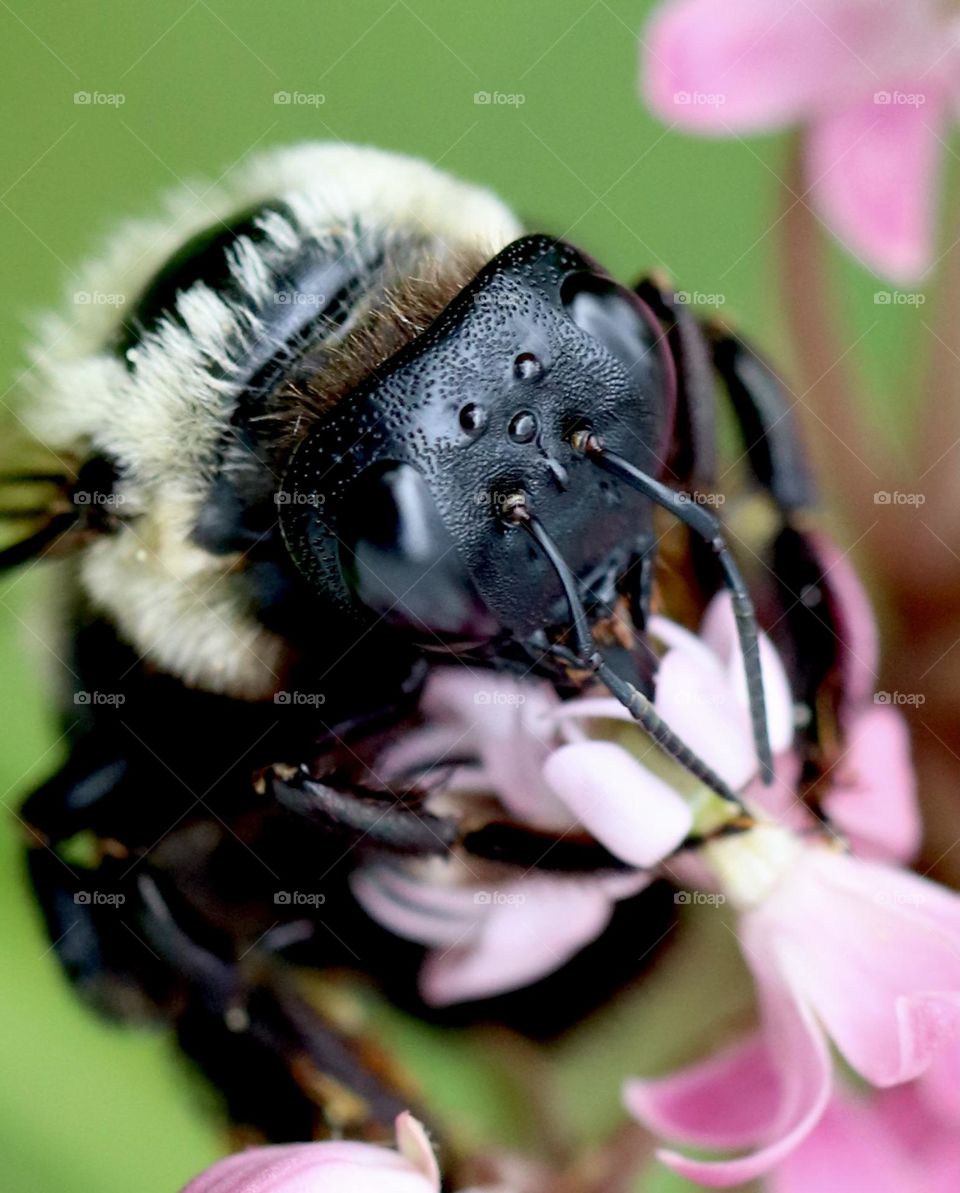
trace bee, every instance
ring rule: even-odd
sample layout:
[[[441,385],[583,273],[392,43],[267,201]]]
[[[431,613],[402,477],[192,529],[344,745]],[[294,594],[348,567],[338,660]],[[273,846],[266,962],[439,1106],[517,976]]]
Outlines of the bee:
[[[813,497],[784,387],[762,358],[729,330],[710,325],[654,278],[628,288],[571,243],[524,229],[497,196],[418,161],[369,148],[309,143],[256,157],[209,191],[176,194],[163,218],[122,228],[65,315],[50,320],[34,355],[34,390],[22,416],[54,467],[6,474],[5,492],[46,491],[32,508],[5,510],[28,527],[0,556],[3,567],[57,558],[69,637],[66,764],[24,803],[30,877],[61,963],[83,994],[108,1013],[172,1022],[182,1046],[223,1093],[231,1118],[273,1141],[337,1134],[376,1139],[412,1098],[402,1075],[353,1030],[342,1010],[305,997],[291,971],[304,960],[322,970],[357,965],[357,954],[396,956],[350,895],[349,873],[369,857],[470,857],[477,863],[591,873],[624,865],[589,836],[548,837],[485,806],[455,815],[417,775],[400,791],[378,785],[373,759],[415,723],[425,675],[442,659],[545,679],[564,697],[603,683],[675,762],[735,809],[741,799],[656,714],[646,624],[660,587],[655,570],[664,516],[686,530],[689,585],[732,593],[759,759],[770,772],[754,601],[720,519],[701,495],[717,492],[716,379],[723,383],[742,431],[748,477],[775,513],[761,589],[792,659],[797,700],[808,707],[807,756],[812,774],[822,734],[824,682],[836,665],[827,584],[799,520]],[[323,904],[290,893],[315,890],[323,875]]]

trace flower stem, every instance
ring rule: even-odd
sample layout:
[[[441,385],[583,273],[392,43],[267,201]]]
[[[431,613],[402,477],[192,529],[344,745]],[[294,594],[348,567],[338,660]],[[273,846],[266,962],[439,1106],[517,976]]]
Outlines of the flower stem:
[[[874,435],[866,432],[862,418],[866,405],[849,353],[851,349],[838,332],[841,325],[829,283],[824,236],[809,205],[805,188],[802,140],[797,135],[792,143],[786,176],[783,180],[780,252],[780,274],[788,334],[791,340],[798,380],[797,399],[804,431],[812,445],[820,478],[861,533],[875,521],[873,495],[878,489],[890,486],[891,466]]]

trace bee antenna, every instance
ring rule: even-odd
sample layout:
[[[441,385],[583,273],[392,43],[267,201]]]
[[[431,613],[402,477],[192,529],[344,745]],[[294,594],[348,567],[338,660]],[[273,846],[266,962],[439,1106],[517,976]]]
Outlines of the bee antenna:
[[[669,512],[711,546],[720,565],[724,586],[730,592],[746,678],[753,736],[763,782],[768,785],[774,781],[773,764],[766,710],[756,614],[747,586],[725,540],[721,523],[712,512],[646,474],[618,455],[606,449],[597,434],[580,432],[571,439],[572,446],[597,465],[632,487]]]
[[[525,529],[554,569],[561,584],[571,617],[575,652],[555,643],[549,648],[551,653],[568,663],[591,670],[655,741],[661,749],[722,798],[736,807],[741,814],[749,818],[746,808],[727,784],[680,739],[660,716],[653,704],[643,693],[613,670],[594,644],[585,607],[579,593],[577,579],[544,526],[530,510],[525,495],[516,493],[503,503],[503,513],[506,520],[517,523]]]

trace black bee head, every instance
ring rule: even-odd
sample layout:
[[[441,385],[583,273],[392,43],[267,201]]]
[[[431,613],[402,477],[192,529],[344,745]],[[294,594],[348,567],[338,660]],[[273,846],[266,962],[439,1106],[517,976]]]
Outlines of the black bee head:
[[[297,447],[277,496],[284,538],[296,565],[318,593],[357,615],[381,618],[428,644],[470,645],[507,635],[520,640],[566,620],[558,574],[511,517],[519,500],[546,528],[569,567],[590,592],[610,590],[618,570],[649,533],[649,502],[593,466],[574,446],[575,436],[592,430],[611,449],[651,474],[660,474],[673,415],[675,382],[671,362],[653,313],[572,246],[538,235],[515,241],[487,264],[430,326],[325,415]]]

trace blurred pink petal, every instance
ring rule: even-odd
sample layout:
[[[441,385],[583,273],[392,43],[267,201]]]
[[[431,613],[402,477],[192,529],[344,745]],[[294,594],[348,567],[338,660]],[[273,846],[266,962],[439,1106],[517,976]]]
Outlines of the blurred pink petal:
[[[605,929],[614,903],[595,880],[572,881],[531,876],[520,884],[485,893],[487,898],[476,931],[459,944],[428,955],[421,973],[421,993],[426,1001],[437,1006],[487,997],[530,984],[560,967]]]
[[[841,651],[845,694],[852,707],[872,699],[877,683],[879,671],[879,642],[876,624],[869,598],[847,554],[841,551],[828,534],[817,532],[808,535],[836,603],[834,613],[840,625],[838,647]]]
[[[690,831],[692,820],[691,808],[674,789],[641,765],[627,751],[612,743],[596,741],[565,745],[554,751],[544,764],[544,776],[558,796],[593,837],[626,862],[642,868],[650,868],[676,850]]]
[[[810,1012],[774,973],[769,973],[760,988],[766,1040],[764,1050],[755,1041],[659,1081],[629,1083],[626,1093],[628,1107],[640,1121],[668,1138],[695,1146],[730,1148],[759,1145],[751,1154],[725,1161],[698,1161],[667,1149],[657,1153],[662,1162],[691,1181],[710,1187],[728,1187],[750,1181],[773,1168],[809,1134],[822,1114],[831,1090],[831,1065],[825,1041]],[[755,1115],[752,1132],[746,1116]]]
[[[401,938],[436,948],[445,948],[461,941],[476,931],[483,913],[473,888],[455,885],[441,880],[431,881],[425,876],[418,879],[393,865],[366,865],[351,875],[350,882],[353,893],[368,914]]]
[[[778,968],[810,1005],[847,1062],[869,1082],[883,1086],[908,1080],[922,1073],[940,1048],[960,1034],[960,898],[912,874],[819,848],[810,848],[768,900],[742,917],[741,936],[748,965],[757,957],[772,956]]]
[[[726,1048],[704,1061],[673,1073],[664,1079],[650,1081],[634,1080],[626,1084],[624,1094],[628,1110],[654,1133],[677,1142],[721,1150],[746,1148],[755,1142],[776,1101],[778,1081],[763,1039],[754,1036]]]
[[[732,1053],[672,1077],[629,1087],[629,1103],[638,1117],[671,1138],[689,1145],[716,1147],[718,1129],[725,1147],[744,1142],[743,1121],[726,1113],[717,1128],[705,1111],[709,1100],[719,1107],[735,1096],[766,1107],[757,1118],[752,1153],[729,1161],[695,1161],[668,1151],[663,1160],[688,1178],[710,1186],[726,1186],[755,1178],[775,1166],[811,1132],[824,1108],[830,1087],[828,1037],[855,1071],[873,1085],[888,1086],[919,1078],[946,1049],[954,1057],[960,1032],[960,897],[915,875],[841,854],[821,844],[802,846],[782,830],[755,830],[741,837],[715,843],[704,852],[741,911],[737,934],[757,986],[767,1056],[749,1073],[750,1052]],[[743,1087],[750,1080],[756,1085],[746,1096]]]
[[[954,1193],[960,1186],[960,1141],[955,1128],[933,1117],[925,1105],[915,1084],[863,1097],[840,1091],[834,1096],[816,1129],[764,1182],[770,1193],[903,1193],[907,1190],[922,1190],[926,1193]]]
[[[725,591],[716,595],[706,609],[700,629],[701,639],[723,662],[735,699],[745,719],[749,717],[749,702],[744,663],[736,628],[731,595]],[[789,683],[782,661],[766,634],[760,634],[759,647],[769,736],[773,752],[778,753],[789,748],[794,738],[794,705]]]
[[[254,1148],[226,1158],[190,1182],[182,1193],[356,1193],[440,1193],[440,1173],[423,1126],[407,1112],[396,1120],[398,1151],[370,1144],[337,1141]]]
[[[950,7],[933,0],[888,3],[872,0],[667,0],[655,13],[641,40],[644,89],[649,104],[665,122],[707,135],[736,136],[802,122],[809,127],[809,178],[814,201],[836,236],[869,267],[901,284],[918,280],[932,263],[937,173],[944,142],[947,110],[960,96],[957,25]]]
[[[824,810],[838,830],[848,839],[858,856],[876,860],[888,860],[909,863],[919,852],[923,825],[917,800],[916,783],[911,757],[910,736],[905,720],[896,709],[880,705],[871,707],[853,717],[848,729],[847,752],[831,773],[832,784],[823,802]]]
[[[877,76],[848,44],[868,45],[887,62],[899,61],[894,24],[878,4],[853,0],[810,0],[806,3],[781,0],[673,0],[660,6],[643,37],[647,100],[662,119],[699,132],[753,132],[778,127],[826,104],[842,102],[866,89],[873,90]]]
[[[943,148],[948,133],[946,127],[947,96],[919,86],[902,89],[923,99],[915,105],[902,103],[877,104],[872,96],[820,119],[810,130],[808,162],[812,200],[826,222],[851,253],[896,282],[906,285],[919,279],[932,264],[936,221],[936,199]]]

